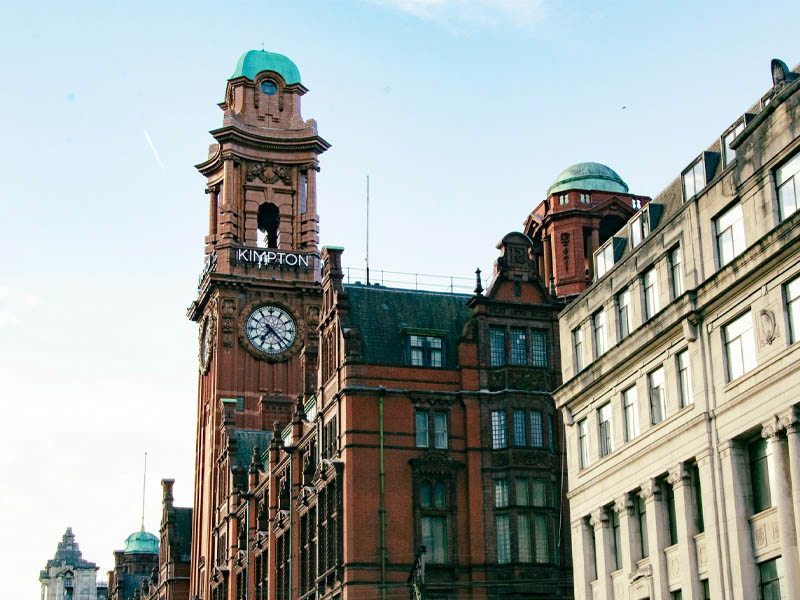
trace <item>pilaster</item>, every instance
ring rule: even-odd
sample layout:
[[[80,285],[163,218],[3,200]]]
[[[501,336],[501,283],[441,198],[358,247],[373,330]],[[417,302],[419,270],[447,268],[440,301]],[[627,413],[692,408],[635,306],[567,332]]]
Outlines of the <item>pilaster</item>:
[[[611,533],[608,513],[603,509],[598,509],[592,513],[590,521],[595,539],[597,571],[597,585],[596,590],[598,594],[594,596],[594,600],[614,600],[612,582],[610,574],[612,570],[611,541],[610,537]]]
[[[722,470],[722,497],[726,500],[723,506],[725,520],[727,527],[729,558],[732,588],[731,592],[733,600],[751,600],[758,597],[752,546],[748,506],[752,504],[751,493],[747,475],[748,467],[744,448],[733,439],[719,444],[719,453]],[[714,593],[712,588],[712,598]]]
[[[780,417],[780,422],[786,433],[788,449],[788,454],[789,470],[791,478],[791,488],[792,502],[795,530],[795,539],[800,541],[800,422],[798,419],[798,411],[796,407],[792,407],[789,411]]]
[[[654,594],[653,600],[669,600],[666,562],[663,550],[666,546],[666,533],[667,529],[664,517],[664,512],[661,500],[661,493],[657,479],[649,478],[641,486],[639,494],[645,502],[648,531],[649,553],[653,582],[652,587]]]
[[[595,535],[585,518],[579,518],[572,522],[572,537],[573,573],[575,600],[592,600],[591,582],[594,578],[591,536]]]
[[[668,483],[672,486],[675,504],[675,515],[678,538],[679,573],[681,584],[682,600],[701,600],[701,593],[694,536],[697,532],[695,524],[696,518],[692,495],[693,491],[691,485],[689,474],[684,464],[680,463],[669,472]]]
[[[772,495],[777,509],[777,514],[780,533],[780,545],[783,562],[785,590],[788,598],[798,598],[800,594],[800,564],[798,560],[798,552],[790,487],[788,479],[789,473],[786,462],[787,443],[780,435],[779,423],[777,419],[773,419],[762,425],[762,437],[768,440],[774,467],[773,472],[773,483],[775,488]]]

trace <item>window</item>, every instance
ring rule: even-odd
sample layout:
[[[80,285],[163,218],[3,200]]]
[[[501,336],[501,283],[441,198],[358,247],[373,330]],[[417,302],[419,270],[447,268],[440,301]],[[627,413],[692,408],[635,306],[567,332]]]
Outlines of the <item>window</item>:
[[[588,441],[588,435],[586,418],[577,423],[578,437],[578,448],[579,468],[584,469],[589,466]]]
[[[581,193],[580,196],[580,202],[586,204],[591,204],[590,194],[588,193]]]
[[[785,219],[796,211],[800,203],[800,153],[797,153],[792,159],[776,170],[775,176],[779,202],[780,218]]]
[[[508,481],[505,479],[498,479],[494,481],[495,493],[495,508],[505,508],[509,506],[508,485]]]
[[[684,193],[684,201],[691,199],[705,187],[706,183],[705,171],[702,156],[696,161],[695,161],[683,175]]]
[[[702,600],[711,600],[710,590],[708,578],[701,581],[702,591]]]
[[[526,446],[526,424],[525,411],[515,409],[513,412],[514,438],[514,446]]]
[[[527,506],[529,503],[528,482],[528,478],[515,478],[515,501],[517,505],[522,506]]]
[[[723,327],[723,335],[727,362],[728,380],[731,381],[748,372],[756,366],[755,348],[750,310]]]
[[[680,396],[680,407],[682,408],[693,403],[691,383],[691,377],[689,367],[689,357],[688,350],[682,350],[676,357]]]
[[[575,356],[575,371],[578,372],[584,368],[583,355],[583,334],[581,328],[579,327],[572,331],[573,344]]]
[[[548,363],[547,358],[547,343],[546,332],[541,330],[533,330],[531,333],[531,342],[532,350],[533,366],[538,367],[547,367]]]
[[[447,449],[448,445],[448,438],[447,417],[446,413],[440,412],[434,412],[434,444],[436,449]]]
[[[617,570],[622,567],[621,562],[620,550],[621,548],[621,536],[619,516],[616,511],[612,508],[607,509],[612,531],[611,541],[612,545],[613,570]]]
[[[611,415],[611,407],[610,402],[597,409],[598,423],[599,443],[600,457],[604,457],[613,451],[613,439]]]
[[[655,268],[651,268],[643,274],[642,278],[644,290],[644,297],[645,319],[649,319],[659,310],[657,276]]]
[[[649,213],[647,209],[645,209],[631,221],[630,230],[632,248],[638,246],[641,242],[650,232]]]
[[[614,265],[613,243],[613,239],[596,254],[596,278],[598,279],[604,276]]]
[[[511,365],[527,365],[527,335],[525,330],[519,329],[511,329]]]
[[[760,438],[748,446],[748,450],[750,466],[751,484],[753,496],[754,514],[764,511],[772,506],[771,493],[771,476],[770,478],[771,464],[770,449],[766,439]]]
[[[567,205],[569,202],[569,198],[568,194],[562,194],[560,195],[559,196],[559,205]]]
[[[497,541],[497,558],[498,564],[504,564],[509,563],[511,559],[510,552],[511,543],[509,521],[509,515],[498,515],[494,518],[496,519]]]
[[[434,516],[424,516],[421,518],[422,542],[426,549],[426,555],[429,561],[433,563],[445,563],[447,554],[446,541],[446,517]]]
[[[617,307],[619,328],[620,340],[621,340],[628,336],[632,330],[631,299],[630,290],[626,288],[617,295]]]
[[[694,463],[689,466],[689,472],[690,480],[694,493],[695,510],[697,531],[700,533],[704,532],[703,504],[702,503],[702,492],[698,464]]]
[[[492,411],[492,444],[494,449],[501,449],[506,447],[506,430],[505,413],[502,411]]]
[[[542,447],[543,445],[542,416],[541,411],[537,410],[530,411],[531,433],[531,445],[535,447]]]
[[[426,410],[415,410],[415,446],[426,448],[430,446],[430,425],[431,413]],[[445,412],[432,412],[433,421],[434,443],[434,447],[438,449],[447,449],[448,445],[448,438],[447,415]]]
[[[426,336],[410,335],[409,339],[411,362],[411,366],[418,366],[441,367],[443,363],[442,359],[443,349],[442,339],[438,337]]]
[[[721,268],[730,262],[745,249],[745,238],[742,208],[740,203],[736,203],[717,217],[714,222],[719,262],[719,267]]]
[[[673,545],[678,543],[676,512],[674,490],[672,486],[668,482],[664,481],[663,483],[667,512],[669,540],[669,545]]]
[[[635,198],[631,198],[631,205],[634,210],[638,210],[642,207],[641,199]]]
[[[796,343],[800,337],[800,276],[785,285],[784,290],[789,320],[790,343]]]
[[[639,546],[640,548],[640,558],[645,558],[649,556],[649,546],[647,525],[646,512],[646,507],[644,499],[637,494],[634,494],[634,514],[636,522]]]
[[[554,436],[555,420],[553,414],[547,414],[548,428],[548,444],[551,451],[555,451]]]
[[[428,411],[415,411],[416,447],[429,447],[428,420]]]
[[[536,513],[534,517],[535,557],[537,563],[545,563],[549,562],[549,552],[547,520],[547,515]]]
[[[630,441],[636,438],[639,434],[638,403],[635,385],[622,392],[624,414],[625,418],[625,431],[626,441]]]
[[[782,589],[783,585],[783,571],[782,558],[780,557],[765,562],[758,565],[759,569],[759,581],[760,597],[764,600],[781,600],[786,597],[783,593]]]
[[[517,514],[518,542],[518,560],[521,562],[532,562],[531,545],[530,514]]]
[[[652,424],[656,424],[662,421],[666,416],[666,399],[664,373],[663,367],[659,367],[647,375],[649,392]]]
[[[546,496],[546,479],[536,478],[532,480],[532,505],[535,507],[547,507]]]
[[[684,291],[682,268],[682,259],[681,250],[678,245],[669,252],[668,257],[670,269],[673,299],[681,295]]]
[[[505,365],[505,333],[504,329],[496,327],[490,327],[490,366],[501,366]]]
[[[606,352],[606,324],[605,311],[601,309],[592,316],[593,333],[595,354],[596,359]]]
[[[727,133],[723,137],[724,161],[726,167],[736,158],[736,151],[730,147],[731,142],[742,132],[745,126],[744,120],[737,124]]]

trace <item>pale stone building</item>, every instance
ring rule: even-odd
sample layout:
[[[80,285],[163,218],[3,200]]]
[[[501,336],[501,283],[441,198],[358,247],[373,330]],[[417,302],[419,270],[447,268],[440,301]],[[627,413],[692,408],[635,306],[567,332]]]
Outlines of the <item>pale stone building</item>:
[[[97,585],[96,579],[98,567],[95,563],[84,560],[71,528],[67,528],[53,558],[47,561],[45,568],[40,572],[41,592],[41,600],[98,600]],[[103,597],[106,589],[103,588]]]
[[[569,492],[576,599],[800,599],[800,568],[797,541],[800,536],[800,445],[798,417],[800,398],[800,147],[800,76],[775,59],[772,64],[773,87],[751,109],[731,119],[731,124],[708,149],[691,158],[682,174],[595,253],[594,282],[559,315],[563,384],[554,395],[566,422]]]

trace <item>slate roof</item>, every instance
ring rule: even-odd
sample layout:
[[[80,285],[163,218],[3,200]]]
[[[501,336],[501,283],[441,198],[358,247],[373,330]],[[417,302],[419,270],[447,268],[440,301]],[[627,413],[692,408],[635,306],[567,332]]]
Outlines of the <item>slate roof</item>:
[[[407,365],[407,335],[415,330],[438,330],[444,333],[445,351],[445,368],[453,369],[457,368],[457,343],[465,324],[473,313],[465,304],[472,296],[465,294],[460,294],[409,290],[357,284],[343,286],[349,297],[350,325],[361,334],[362,363],[379,365]]]
[[[187,508],[179,507],[175,508],[176,516],[176,526],[175,528],[177,540],[177,561],[186,562],[190,562],[191,544],[192,508]]]
[[[254,446],[259,446],[259,455],[263,456],[268,447],[273,435],[271,431],[251,430],[245,430],[241,429],[235,431],[236,437],[236,466],[246,469],[251,465],[253,450]]]

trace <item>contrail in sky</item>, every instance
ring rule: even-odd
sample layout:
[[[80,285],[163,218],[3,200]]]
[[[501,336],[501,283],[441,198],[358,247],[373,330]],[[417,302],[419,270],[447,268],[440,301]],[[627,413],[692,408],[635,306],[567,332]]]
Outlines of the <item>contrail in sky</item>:
[[[147,142],[155,157],[163,173],[166,169],[153,143],[151,138],[148,133],[144,128],[143,132]]]

